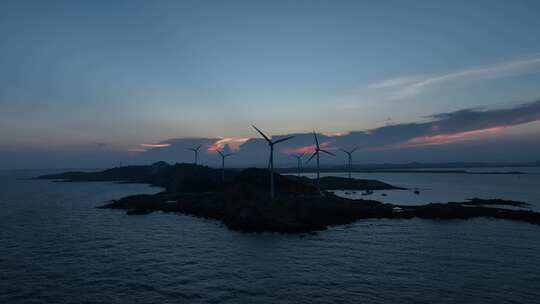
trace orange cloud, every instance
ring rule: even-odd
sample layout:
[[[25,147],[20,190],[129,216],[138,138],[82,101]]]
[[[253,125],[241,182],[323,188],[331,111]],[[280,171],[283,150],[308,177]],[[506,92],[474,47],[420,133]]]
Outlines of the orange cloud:
[[[350,132],[336,132],[332,133],[322,132],[322,134],[328,137],[336,137],[345,136],[350,134]]]
[[[152,144],[146,144],[144,143],[139,145],[142,147],[147,148],[162,148],[171,146],[171,144],[158,144],[160,143]]]
[[[239,149],[240,145],[241,145],[250,139],[250,138],[228,137],[224,137],[226,138],[221,138],[212,144],[208,146],[207,151],[209,153],[216,153],[220,150],[224,148],[225,145],[229,145],[230,149],[234,151],[240,150]]]
[[[494,127],[447,134],[430,135],[426,136],[416,137],[409,140],[404,143],[392,145],[377,147],[368,148],[365,150],[372,151],[377,151],[397,149],[418,147],[449,144],[473,139],[476,137],[498,133],[507,128],[507,126],[498,126]]]
[[[499,126],[495,127],[474,130],[449,134],[442,134],[430,136],[426,136],[413,138],[406,142],[405,145],[412,146],[419,146],[436,145],[447,144],[470,139],[479,136],[489,134],[497,133],[501,131],[507,127],[504,126]]]
[[[295,148],[289,147],[285,148],[281,151],[282,153],[291,155],[292,154],[310,154],[315,152],[316,145],[314,144],[312,145],[304,146]],[[330,144],[332,142],[326,141],[328,142],[322,142],[320,145],[321,148],[327,148]]]

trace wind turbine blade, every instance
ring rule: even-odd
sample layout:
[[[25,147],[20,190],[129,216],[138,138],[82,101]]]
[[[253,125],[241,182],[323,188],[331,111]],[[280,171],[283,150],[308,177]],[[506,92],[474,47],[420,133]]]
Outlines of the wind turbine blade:
[[[339,150],[347,154],[350,154],[350,152],[345,150],[341,148]]]
[[[195,147],[195,151],[196,149],[197,151],[201,148],[202,144],[200,145],[196,148]]]
[[[318,139],[316,134],[314,130],[313,132],[314,137],[315,141],[317,150],[318,149],[320,148],[319,145]]]
[[[224,157],[227,157],[233,155],[233,153],[227,153],[229,154],[225,154]]]
[[[308,163],[317,155],[318,151],[314,152],[310,158],[306,161],[306,165]]]
[[[192,148],[187,148],[185,149],[192,151],[196,151]]]
[[[223,157],[224,157],[224,155],[221,151],[217,150],[218,153]]]
[[[252,125],[252,126],[266,141],[271,142],[271,141],[263,132],[259,130],[256,126]]]
[[[329,154],[329,155],[336,156],[335,154],[326,150],[320,149],[319,151]]]
[[[296,136],[289,136],[284,138],[283,138],[275,141],[274,144],[275,144],[286,141],[287,140],[294,138]]]
[[[355,148],[351,150],[351,154],[355,152],[359,147],[357,145]]]

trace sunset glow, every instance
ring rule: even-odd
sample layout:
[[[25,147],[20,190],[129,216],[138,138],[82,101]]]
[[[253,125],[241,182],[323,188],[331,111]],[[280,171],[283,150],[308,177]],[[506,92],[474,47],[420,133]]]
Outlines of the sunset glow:
[[[212,144],[208,146],[207,151],[209,153],[217,153],[217,151],[221,150],[226,146],[224,145],[228,145],[231,150],[234,151],[238,151],[241,145],[251,138],[228,137],[226,137],[218,140]]]
[[[145,143],[139,145],[142,147],[147,148],[163,148],[171,146],[170,144],[161,144],[157,143],[155,144],[143,144]]]
[[[204,165],[221,166],[220,149],[236,154],[227,161],[238,167],[263,165],[268,162],[268,148],[263,138],[251,125],[257,125],[272,141],[295,136],[275,146],[274,152],[284,157],[275,163],[294,163],[287,154],[314,152],[314,131],[325,149],[336,153],[337,157],[324,159],[327,164],[342,164],[346,155],[337,149],[358,147],[356,157],[370,163],[455,161],[460,150],[460,160],[523,160],[536,162],[540,153],[540,39],[535,39],[540,28],[540,1],[498,1],[497,5],[466,1],[425,1],[411,5],[390,2],[328,1],[225,1],[214,3],[199,1],[118,1],[35,1],[0,0],[2,27],[0,86],[0,169],[104,167],[125,158],[140,164],[152,162],[189,163],[194,161],[193,148],[200,146],[199,157]],[[484,154],[480,146],[493,153]],[[389,153],[372,153],[386,149]]]
[[[499,126],[495,127],[488,128],[448,134],[442,134],[416,137],[409,140],[404,143],[384,146],[376,147],[371,147],[363,150],[370,151],[378,151],[399,149],[429,146],[450,144],[474,139],[481,136],[488,135],[492,135],[500,132],[509,127],[505,126]]]
[[[344,136],[350,134],[350,132],[333,132],[335,133],[329,132],[322,132],[323,135],[330,137],[335,137]]]
[[[448,144],[466,140],[471,139],[478,136],[497,133],[501,131],[507,127],[504,126],[493,127],[484,129],[480,129],[462,132],[451,134],[442,134],[430,136],[426,136],[413,138],[408,141],[405,145],[407,147],[419,146],[434,145]]]
[[[313,145],[311,145],[300,147],[295,148],[291,147],[283,148],[282,153],[290,155],[295,154],[310,154],[315,152],[316,147],[314,143]],[[322,142],[320,145],[321,148],[326,148],[332,143],[328,141],[326,142]]]

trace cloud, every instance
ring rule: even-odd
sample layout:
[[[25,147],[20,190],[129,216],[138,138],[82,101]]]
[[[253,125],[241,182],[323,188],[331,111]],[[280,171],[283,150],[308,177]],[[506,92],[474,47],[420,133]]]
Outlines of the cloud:
[[[479,66],[470,68],[446,73],[426,75],[410,75],[387,79],[360,87],[348,96],[343,96],[337,99],[344,99],[346,108],[356,107],[350,100],[365,100],[388,101],[402,100],[416,96],[430,90],[450,84],[455,83],[517,76],[540,72],[540,55],[533,55],[535,56],[521,57],[491,65]]]
[[[401,87],[411,85],[415,83],[417,83],[425,79],[425,76],[421,76],[418,75],[414,76],[407,76],[388,79],[370,84],[366,87],[376,89],[383,89]]]
[[[440,131],[445,130],[452,132],[461,132],[473,129],[480,129],[489,128],[495,126],[512,126],[531,122],[540,119],[540,100],[534,102],[526,103],[510,108],[492,109],[491,110],[482,108],[465,109],[453,112],[435,114],[427,118],[433,119],[432,123],[432,127]]]
[[[540,101],[522,104],[512,108],[496,109],[483,109],[479,108],[467,109],[446,113],[441,113],[430,116],[431,121],[420,123],[397,124],[378,128],[363,132],[353,132],[355,139],[364,144],[365,148],[369,150],[410,148],[415,147],[433,145],[449,144],[499,133],[506,128],[540,120]],[[365,145],[366,142],[373,143]]]
[[[315,144],[310,144],[312,145],[308,145],[299,147],[288,147],[281,150],[282,153],[290,155],[301,154],[311,154],[315,152],[316,146]],[[320,142],[320,148],[329,148],[331,144],[331,142],[330,141]],[[339,136],[341,135],[336,135]]]
[[[232,137],[225,137],[218,140],[217,140],[212,144],[208,146],[207,151],[210,153],[217,153],[217,151],[221,151],[222,150],[226,147],[232,151],[238,151],[241,145],[246,142],[250,138]]]
[[[534,161],[540,158],[540,100],[507,108],[475,108],[443,113],[437,113],[428,117],[428,121],[395,124],[367,130],[345,132],[338,134],[318,134],[319,141],[327,150],[340,148],[349,149],[360,147],[354,155],[354,163],[394,162],[475,161]],[[206,165],[220,166],[220,157],[211,151],[210,147],[223,144],[223,149],[229,151],[228,143],[236,143],[235,152],[227,161],[227,167],[263,166],[267,164],[269,151],[267,143],[256,132],[252,131],[253,138],[235,138],[231,139],[222,137],[210,138],[177,138],[152,143],[147,147],[137,145],[128,151],[112,148],[96,149],[94,143],[74,149],[19,147],[0,143],[0,168],[13,168],[88,167],[92,168],[116,166],[121,162],[125,164],[146,164],[161,160],[172,162],[193,162],[193,152],[185,148],[201,145],[200,162]],[[296,160],[289,153],[313,151],[313,133],[297,133],[276,135],[274,139],[295,135],[293,139],[276,145],[275,156],[276,166],[294,166]],[[337,156],[321,155],[322,165],[343,164],[346,160],[345,155],[336,151]],[[251,130],[247,124],[246,129]]]
[[[139,145],[144,148],[163,148],[168,147],[171,145],[167,143],[162,143],[146,144],[144,143]]]
[[[384,161],[393,161],[398,157],[405,155],[415,158],[420,152],[437,147],[437,155],[422,154],[422,157],[455,157],[443,151],[453,151],[453,145],[460,144],[471,144],[484,141],[504,133],[506,129],[531,122],[540,121],[540,100],[518,105],[514,107],[494,109],[474,108],[445,113],[438,113],[428,117],[429,121],[422,122],[395,124],[362,131],[353,131],[336,134],[318,134],[321,146],[329,150],[343,148],[348,150],[359,145],[358,156],[364,159],[377,157]],[[241,166],[260,165],[267,163],[268,151],[268,144],[255,133],[253,138],[194,138],[172,139],[158,144],[169,144],[163,148],[149,148],[147,152],[140,154],[153,160],[183,161],[188,162],[192,161],[193,155],[186,148],[203,144],[204,150],[200,159],[207,164],[217,164],[219,160],[215,153],[215,149],[229,145],[234,145],[235,157],[230,160],[231,165]],[[299,153],[312,153],[314,150],[313,133],[298,133],[272,136],[277,139],[294,134],[295,138],[276,146],[276,163],[291,163],[295,160],[290,157],[278,157]],[[324,155],[325,163],[341,163],[343,158]]]
[[[378,147],[374,147],[367,149],[371,151],[376,151],[396,149],[411,148],[427,146],[438,145],[442,145],[465,141],[474,139],[484,135],[499,133],[507,127],[504,126],[498,126],[489,128],[473,130],[455,133],[446,134],[442,134],[422,136],[412,138],[403,143],[388,146]]]

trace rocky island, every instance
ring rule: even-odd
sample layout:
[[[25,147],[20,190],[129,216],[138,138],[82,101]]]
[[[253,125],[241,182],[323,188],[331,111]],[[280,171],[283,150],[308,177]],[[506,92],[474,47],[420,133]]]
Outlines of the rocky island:
[[[269,188],[270,172],[262,169],[226,170],[223,181],[222,171],[205,166],[189,164],[180,164],[170,165],[164,162],[159,162],[149,166],[130,166],[114,168],[98,172],[71,172],[41,176],[37,178],[66,182],[110,181],[125,183],[144,183],[164,188],[164,191],[151,195],[134,195],[110,202],[98,208],[123,209],[130,215],[145,214],[155,211],[174,212],[212,219],[220,220],[230,229],[248,232],[272,231],[290,233],[299,233],[323,230],[332,225],[348,224],[357,220],[370,218],[409,219],[415,217],[429,219],[466,219],[476,217],[487,217],[527,222],[540,225],[540,213],[524,209],[507,209],[500,206],[527,207],[527,203],[494,199],[490,200],[474,199],[464,202],[452,202],[444,204],[431,204],[415,206],[402,206],[370,200],[344,198],[327,191],[319,194],[314,185],[314,180],[304,177],[288,176],[274,173],[277,195],[273,201],[269,196]],[[351,179],[336,177],[322,177],[321,182],[321,190],[369,190],[402,189],[376,180]]]

